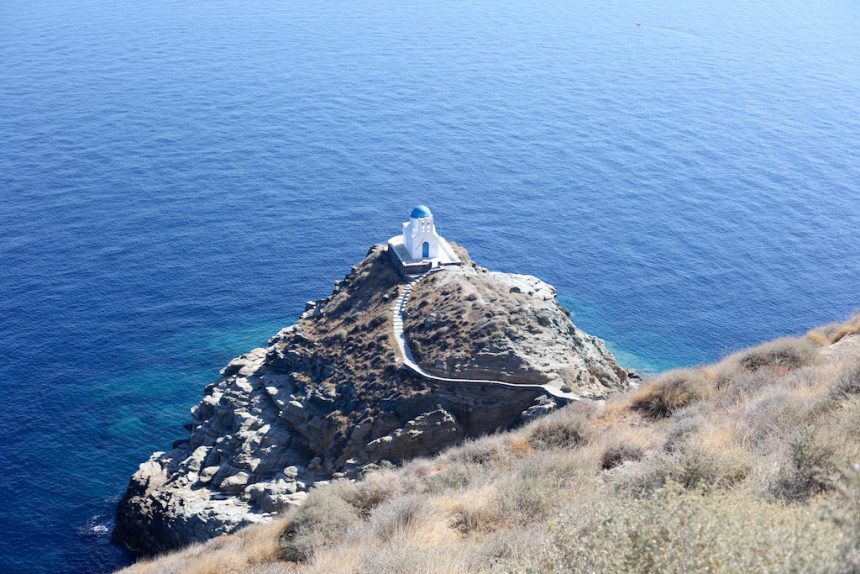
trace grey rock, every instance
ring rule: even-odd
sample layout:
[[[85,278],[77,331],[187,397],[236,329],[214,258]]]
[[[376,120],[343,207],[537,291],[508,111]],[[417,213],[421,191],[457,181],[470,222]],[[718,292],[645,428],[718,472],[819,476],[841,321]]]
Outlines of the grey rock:
[[[550,413],[556,410],[557,406],[555,402],[551,401],[544,401],[546,402],[541,402],[530,407],[522,413],[521,418],[524,423],[529,422],[535,419]]]
[[[464,431],[451,413],[440,408],[431,412],[423,414],[408,422],[405,427],[397,429],[389,434],[374,440],[367,444],[367,452],[371,460],[402,460],[409,457],[416,452],[435,453],[454,443],[464,435]]]
[[[245,472],[239,472],[236,474],[228,477],[221,481],[220,488],[223,492],[235,494],[244,490],[250,479],[250,475]]]

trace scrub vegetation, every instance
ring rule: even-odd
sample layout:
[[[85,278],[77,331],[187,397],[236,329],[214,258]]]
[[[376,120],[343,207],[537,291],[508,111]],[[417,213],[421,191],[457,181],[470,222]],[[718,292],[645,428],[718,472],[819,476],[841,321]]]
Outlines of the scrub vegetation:
[[[781,339],[732,355],[714,365],[669,372],[603,404],[578,402],[511,432],[489,436],[455,447],[432,459],[413,460],[401,468],[373,472],[357,482],[339,480],[313,490],[305,503],[274,522],[132,566],[128,573],[321,573],[600,572],[613,573],[860,572],[860,335],[860,317],[846,323],[819,329],[802,338]]]

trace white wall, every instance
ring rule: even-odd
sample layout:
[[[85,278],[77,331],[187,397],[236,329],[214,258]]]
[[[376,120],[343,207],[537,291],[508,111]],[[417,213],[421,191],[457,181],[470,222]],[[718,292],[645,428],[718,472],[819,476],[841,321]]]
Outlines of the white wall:
[[[439,257],[440,246],[439,237],[435,229],[435,225],[432,217],[427,218],[410,218],[409,222],[404,222],[403,227],[404,244],[408,253],[412,259],[422,259],[422,247],[424,242],[429,243],[429,258],[435,258]]]

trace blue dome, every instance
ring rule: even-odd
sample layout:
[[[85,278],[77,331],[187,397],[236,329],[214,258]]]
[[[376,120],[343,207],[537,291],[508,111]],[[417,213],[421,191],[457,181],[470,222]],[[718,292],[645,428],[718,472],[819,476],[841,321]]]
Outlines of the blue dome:
[[[417,205],[412,211],[409,218],[416,218],[416,219],[432,217],[432,213],[428,207],[424,205]]]

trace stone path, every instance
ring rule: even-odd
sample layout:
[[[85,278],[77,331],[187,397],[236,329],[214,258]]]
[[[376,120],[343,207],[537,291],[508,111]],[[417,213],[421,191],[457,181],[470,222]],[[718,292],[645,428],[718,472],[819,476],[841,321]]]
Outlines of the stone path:
[[[539,389],[554,397],[567,401],[575,401],[580,400],[579,396],[571,392],[564,392],[559,388],[546,384],[541,385],[535,384],[519,384],[501,381],[475,379],[449,378],[437,376],[427,372],[419,366],[413,355],[404,331],[403,318],[405,307],[411,295],[414,286],[432,272],[432,270],[415,277],[411,277],[400,295],[395,301],[392,307],[393,323],[393,333],[405,366],[416,374],[427,379],[442,382],[455,382],[475,383],[510,387]]]

